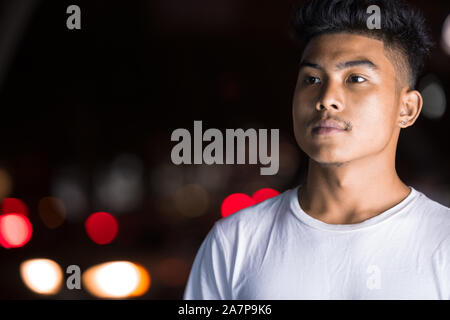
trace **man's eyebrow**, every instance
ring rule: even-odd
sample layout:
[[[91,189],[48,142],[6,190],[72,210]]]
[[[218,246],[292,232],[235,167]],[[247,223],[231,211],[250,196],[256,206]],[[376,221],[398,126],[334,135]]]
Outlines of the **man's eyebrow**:
[[[336,66],[336,67],[337,70],[341,70],[347,68],[357,66],[366,66],[370,68],[370,69],[377,70],[378,68],[374,63],[367,59],[363,59],[359,60],[356,60],[338,63]]]
[[[374,63],[367,59],[362,59],[360,60],[355,60],[343,62],[341,62],[336,65],[336,69],[339,70],[356,66],[366,66],[370,68],[371,69],[376,70],[379,68]],[[304,67],[309,67],[320,70],[323,70],[323,67],[315,63],[310,62],[305,60],[300,63],[300,69]]]
[[[304,67],[309,67],[314,68],[319,70],[323,70],[323,69],[320,65],[307,61],[302,61],[299,66],[299,70],[300,69]]]

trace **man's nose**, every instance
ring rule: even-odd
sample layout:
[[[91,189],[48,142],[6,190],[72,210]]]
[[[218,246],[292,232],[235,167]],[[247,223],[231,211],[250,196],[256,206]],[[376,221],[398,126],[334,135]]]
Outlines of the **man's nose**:
[[[316,104],[316,110],[321,111],[326,109],[339,112],[343,110],[342,95],[341,91],[336,84],[328,83],[322,87],[321,93],[319,98]]]

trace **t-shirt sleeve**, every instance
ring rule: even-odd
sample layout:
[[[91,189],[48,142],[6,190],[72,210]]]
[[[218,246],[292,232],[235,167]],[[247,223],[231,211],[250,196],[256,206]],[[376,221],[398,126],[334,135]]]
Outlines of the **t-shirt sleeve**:
[[[228,271],[229,269],[229,259],[227,259],[227,254],[223,237],[217,222],[211,229],[201,245],[196,255],[185,289],[183,300],[224,300],[231,299]]]

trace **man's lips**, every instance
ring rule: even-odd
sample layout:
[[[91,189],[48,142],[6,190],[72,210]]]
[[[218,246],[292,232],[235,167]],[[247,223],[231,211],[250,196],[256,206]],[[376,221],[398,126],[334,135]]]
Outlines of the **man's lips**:
[[[312,132],[314,134],[323,135],[327,135],[345,131],[347,130],[345,126],[342,125],[336,121],[331,119],[324,119],[315,123],[313,127]]]
[[[344,132],[345,130],[346,129],[342,129],[327,127],[316,127],[318,128],[314,128],[312,132],[313,132],[313,134],[322,135],[335,134],[333,133]]]

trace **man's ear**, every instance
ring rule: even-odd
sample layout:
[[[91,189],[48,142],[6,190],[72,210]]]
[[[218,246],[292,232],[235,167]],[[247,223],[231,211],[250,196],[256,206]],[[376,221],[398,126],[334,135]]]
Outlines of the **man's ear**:
[[[398,124],[401,128],[405,128],[413,125],[416,120],[420,114],[422,107],[423,103],[423,99],[419,91],[415,90],[411,90],[407,88],[403,88],[400,95],[400,111],[398,119]]]

